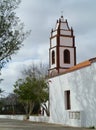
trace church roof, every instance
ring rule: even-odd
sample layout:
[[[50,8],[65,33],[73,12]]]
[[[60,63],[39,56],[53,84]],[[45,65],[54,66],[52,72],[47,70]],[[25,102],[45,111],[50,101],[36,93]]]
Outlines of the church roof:
[[[92,58],[83,62],[80,63],[66,70],[64,73],[72,72],[73,71],[78,70],[85,67],[89,66],[93,63],[96,62],[96,57],[94,58]]]

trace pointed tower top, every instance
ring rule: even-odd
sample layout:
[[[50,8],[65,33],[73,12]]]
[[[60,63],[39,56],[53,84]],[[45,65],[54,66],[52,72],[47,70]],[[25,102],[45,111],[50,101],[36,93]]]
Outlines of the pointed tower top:
[[[61,17],[62,18],[63,18],[62,14]]]
[[[64,18],[62,14],[60,19],[63,23],[64,22]]]
[[[66,19],[65,20],[62,14],[61,17],[57,20],[55,28],[53,31],[59,29],[57,28],[65,30],[70,30],[69,25],[68,27],[68,23]]]

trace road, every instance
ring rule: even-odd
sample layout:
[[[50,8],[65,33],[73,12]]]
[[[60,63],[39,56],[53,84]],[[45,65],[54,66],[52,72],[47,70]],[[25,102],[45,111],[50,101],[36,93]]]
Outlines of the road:
[[[65,127],[61,125],[55,125],[43,123],[35,123],[27,121],[21,121],[6,119],[0,119],[0,130],[90,130],[92,129],[78,128]]]

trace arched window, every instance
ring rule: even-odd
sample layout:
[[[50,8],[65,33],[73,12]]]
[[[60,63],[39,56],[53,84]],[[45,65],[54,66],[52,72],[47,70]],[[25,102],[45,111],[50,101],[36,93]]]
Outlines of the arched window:
[[[65,51],[64,49],[64,63],[70,64],[70,51],[66,49]]]
[[[55,51],[53,49],[52,54],[52,64],[55,64]]]

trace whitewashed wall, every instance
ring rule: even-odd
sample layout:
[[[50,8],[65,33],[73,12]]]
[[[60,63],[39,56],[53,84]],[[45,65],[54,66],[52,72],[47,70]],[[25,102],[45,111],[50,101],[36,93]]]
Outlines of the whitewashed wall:
[[[72,47],[73,45],[73,37],[62,37],[61,35],[60,40],[60,45],[64,46],[68,46]]]
[[[30,121],[37,122],[49,122],[49,117],[45,116],[30,116],[28,120]],[[22,120],[26,120],[26,115],[0,115],[0,118],[5,119],[11,119]]]
[[[51,81],[49,85],[50,85],[50,122],[54,123],[58,123],[71,126],[79,126],[79,127],[83,126],[85,127],[96,126],[96,63],[93,63],[92,65],[79,70],[58,76],[50,79],[50,81]],[[71,110],[65,110],[64,92],[64,91],[69,90],[70,90],[71,102]],[[73,113],[73,117],[70,118],[69,115],[70,112]],[[75,115],[79,113],[79,118]]]
[[[24,120],[25,116],[26,115],[0,115],[0,118],[5,119],[13,119],[20,120]]]

